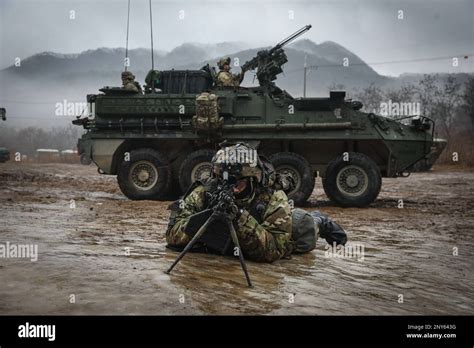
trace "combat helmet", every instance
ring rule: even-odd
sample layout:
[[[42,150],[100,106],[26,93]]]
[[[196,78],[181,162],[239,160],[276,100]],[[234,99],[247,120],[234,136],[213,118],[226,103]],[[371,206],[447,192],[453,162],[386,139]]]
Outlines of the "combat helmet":
[[[123,79],[127,79],[134,80],[135,78],[135,77],[132,72],[128,71],[123,71],[121,74],[121,78]]]
[[[224,179],[228,180],[230,178],[234,180],[238,180],[245,177],[254,178],[256,182],[261,183],[264,177],[264,170],[256,149],[245,143],[239,143],[235,144],[225,144],[214,156],[212,160],[212,175],[215,177],[222,177],[227,174],[230,177]]]
[[[221,69],[227,64],[228,65],[230,65],[231,59],[230,57],[224,57],[226,58],[221,58],[217,63],[217,64],[220,70]]]

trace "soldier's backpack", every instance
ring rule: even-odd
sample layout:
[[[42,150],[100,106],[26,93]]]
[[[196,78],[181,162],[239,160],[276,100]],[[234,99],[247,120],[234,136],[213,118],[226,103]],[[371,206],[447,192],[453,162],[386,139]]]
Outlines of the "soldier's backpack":
[[[295,243],[295,248],[294,253],[305,253],[310,251],[314,249],[319,235],[319,229],[316,225],[314,220],[311,214],[304,210],[299,208],[295,208],[292,212],[292,238]]]
[[[196,132],[201,133],[212,133],[217,131],[221,129],[223,124],[223,117],[219,117],[218,106],[218,97],[214,94],[204,92],[196,97],[195,106],[196,114],[193,118],[193,122]]]

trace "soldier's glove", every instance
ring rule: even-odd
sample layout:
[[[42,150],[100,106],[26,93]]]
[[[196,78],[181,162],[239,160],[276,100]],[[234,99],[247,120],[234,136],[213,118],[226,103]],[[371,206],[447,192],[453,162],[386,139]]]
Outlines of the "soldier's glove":
[[[234,202],[229,208],[229,209],[227,212],[228,215],[231,221],[235,221],[239,219],[241,212],[241,211]]]
[[[228,191],[223,191],[219,193],[217,206],[215,208],[230,218],[232,221],[236,219],[239,215],[239,210],[237,206],[234,201],[234,197],[232,193]]]
[[[207,204],[206,205],[207,208],[213,208],[217,205],[218,201],[218,197],[209,192],[205,192],[206,200]]]
[[[218,207],[219,207],[223,210],[228,210],[233,203],[234,205],[234,198],[232,193],[228,191],[220,191],[218,197]]]

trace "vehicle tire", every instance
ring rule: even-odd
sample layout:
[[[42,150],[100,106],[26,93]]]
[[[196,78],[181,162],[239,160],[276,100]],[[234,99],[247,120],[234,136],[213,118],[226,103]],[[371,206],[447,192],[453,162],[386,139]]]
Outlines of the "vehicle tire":
[[[306,159],[300,155],[290,152],[280,152],[270,156],[269,160],[273,164],[275,171],[291,175],[295,181],[296,185],[295,189],[289,192],[287,192],[288,198],[293,200],[295,204],[300,205],[305,203],[312,193],[315,185],[315,177],[310,165]]]
[[[380,192],[382,180],[379,168],[369,157],[361,153],[349,152],[347,161],[344,161],[344,156],[342,155],[336,158],[329,163],[324,177],[322,181],[324,190],[329,199],[341,206],[346,207],[363,207],[368,205],[374,201]]]
[[[193,152],[187,156],[183,162],[180,167],[179,174],[179,182],[182,192],[186,192],[193,182],[199,179],[202,180],[206,178],[210,175],[212,167],[212,159],[215,154],[215,151],[210,149],[202,149]]]
[[[168,200],[176,200],[180,198],[184,192],[181,189],[181,187],[179,183],[179,170],[181,166],[182,163],[187,156],[188,155],[184,154],[182,155],[181,155],[171,163],[171,172],[172,178],[170,188],[168,192],[168,194],[166,198]]]
[[[162,200],[166,198],[171,184],[171,167],[167,158],[163,154],[156,150],[151,148],[141,148],[130,151],[130,160],[121,162],[119,166],[117,178],[120,189],[127,197],[133,200]]]

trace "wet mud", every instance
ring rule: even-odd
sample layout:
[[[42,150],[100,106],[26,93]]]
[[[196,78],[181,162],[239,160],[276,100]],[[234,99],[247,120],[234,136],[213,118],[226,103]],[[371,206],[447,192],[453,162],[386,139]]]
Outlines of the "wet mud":
[[[99,175],[93,166],[49,164],[22,164],[9,162],[0,165],[0,244],[10,243],[15,245],[34,244],[38,246],[38,260],[34,262],[25,258],[0,258],[0,314],[288,314],[323,315],[340,314],[472,314],[474,309],[474,242],[473,237],[474,215],[474,172],[452,168],[436,168],[430,173],[414,173],[409,178],[384,179],[379,199],[367,208],[341,208],[329,203],[319,181],[306,209],[323,211],[344,227],[349,235],[349,245],[358,246],[359,253],[346,254],[344,258],[332,257],[325,241],[320,239],[314,252],[269,264],[246,263],[255,288],[248,288],[237,259],[196,253],[188,254],[169,276],[164,273],[178,254],[166,248],[165,237],[169,202],[131,201],[122,196],[114,177]]]

